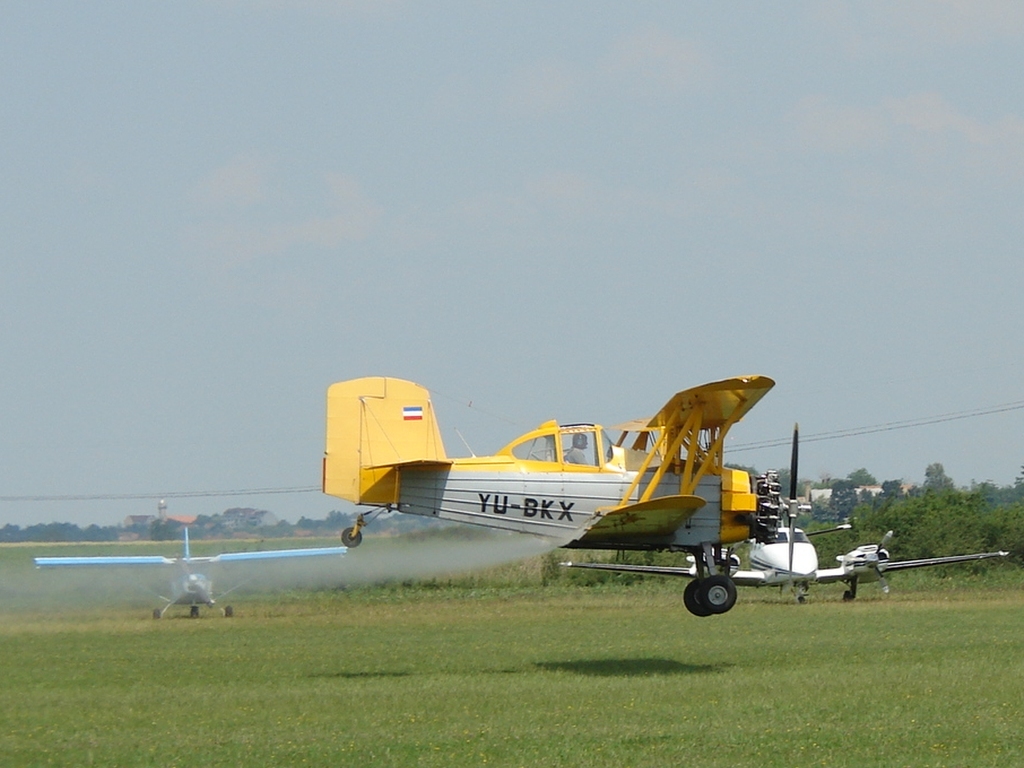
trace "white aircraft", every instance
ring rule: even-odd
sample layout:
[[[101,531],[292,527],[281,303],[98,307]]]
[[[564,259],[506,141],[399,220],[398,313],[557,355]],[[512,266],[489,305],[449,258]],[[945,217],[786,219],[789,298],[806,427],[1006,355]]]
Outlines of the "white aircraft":
[[[347,547],[310,548],[238,552],[224,553],[208,557],[191,557],[188,530],[184,528],[184,556],[180,558],[170,558],[157,555],[115,556],[51,557],[35,557],[34,562],[37,567],[126,567],[149,566],[176,570],[177,574],[171,580],[171,597],[159,596],[166,604],[153,610],[153,618],[160,619],[171,605],[190,605],[190,616],[194,618],[199,615],[199,605],[204,604],[211,607],[215,605],[213,581],[208,577],[194,569],[198,564],[202,566],[276,559],[334,556],[340,556],[346,553]],[[233,607],[228,605],[223,608],[223,615],[230,618],[233,614]],[[222,597],[238,588],[241,583],[217,596]]]
[[[731,578],[737,586],[775,586],[793,588],[798,602],[803,603],[809,584],[843,581],[849,586],[843,596],[844,602],[856,598],[858,583],[879,582],[884,592],[888,593],[889,588],[884,576],[885,572],[939,565],[974,561],[1007,556],[1008,552],[1004,551],[896,561],[890,559],[887,547],[893,535],[892,531],[887,532],[880,543],[863,545],[837,557],[839,567],[820,569],[816,549],[808,537],[851,528],[847,523],[836,528],[806,533],[801,528],[780,527],[773,542],[765,543],[752,542],[749,557],[751,570],[739,570],[739,558],[732,556]],[[696,578],[696,566],[650,566],[607,563],[581,563],[567,562],[561,564],[568,567],[640,573],[649,573]],[[694,599],[689,585],[684,593],[684,601]],[[694,612],[689,603],[687,608]]]

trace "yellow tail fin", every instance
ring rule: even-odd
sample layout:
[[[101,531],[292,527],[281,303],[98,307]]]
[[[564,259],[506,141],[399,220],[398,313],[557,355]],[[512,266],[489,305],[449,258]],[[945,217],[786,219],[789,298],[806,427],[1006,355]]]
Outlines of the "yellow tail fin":
[[[323,467],[323,492],[357,503],[376,504],[398,503],[400,464],[448,463],[428,391],[420,385],[396,378],[368,377],[332,384],[327,393],[326,446]]]

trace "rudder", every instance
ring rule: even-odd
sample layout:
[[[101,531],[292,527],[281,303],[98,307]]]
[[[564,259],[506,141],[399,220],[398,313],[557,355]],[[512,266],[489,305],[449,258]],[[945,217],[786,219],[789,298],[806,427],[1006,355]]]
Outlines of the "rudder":
[[[358,504],[382,504],[397,503],[399,490],[399,465],[419,463],[448,462],[428,392],[423,386],[401,379],[381,377],[368,377],[332,384],[327,393],[326,445],[323,463],[323,491]]]

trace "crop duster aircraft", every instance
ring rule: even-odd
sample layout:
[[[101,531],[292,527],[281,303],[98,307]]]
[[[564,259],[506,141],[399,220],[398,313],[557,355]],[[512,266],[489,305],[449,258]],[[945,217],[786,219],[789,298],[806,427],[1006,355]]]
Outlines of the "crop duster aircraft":
[[[188,530],[184,528],[184,557],[172,558],[157,555],[117,556],[50,557],[34,557],[35,565],[40,568],[59,567],[132,567],[164,568],[174,573],[170,587],[170,597],[159,596],[166,604],[153,610],[153,618],[160,619],[171,605],[190,605],[190,617],[198,617],[200,605],[215,606],[213,580],[196,569],[235,563],[299,558],[341,556],[347,552],[347,547],[310,548],[222,553],[214,556],[204,557],[191,557]],[[230,618],[233,614],[233,608],[229,605],[223,608],[223,615]],[[242,585],[237,585],[217,596],[222,597]]]
[[[767,496],[755,493],[748,473],[723,466],[723,445],[728,432],[775,384],[768,377],[752,375],[714,382],[676,393],[654,417],[621,426],[622,435],[614,442],[600,425],[546,422],[508,444],[491,457],[448,458],[442,443],[428,391],[418,384],[396,378],[368,377],[333,384],[327,391],[326,440],[322,485],[324,492],[360,505],[540,536],[568,548],[687,551],[695,560],[695,575],[684,602],[697,615],[726,613],[736,602],[736,586],[729,569],[728,546],[749,539],[766,543],[775,540],[780,511]],[[367,518],[360,514],[355,525],[342,533],[343,543],[357,547]]]
[[[809,537],[851,528],[849,523],[825,530],[806,533],[799,528],[789,524],[778,528],[773,541],[753,541],[749,552],[750,570],[740,570],[738,558],[732,558],[730,576],[738,586],[776,586],[793,589],[798,602],[803,603],[809,585],[813,583],[824,584],[842,581],[848,585],[843,597],[845,602],[856,598],[858,583],[878,582],[887,594],[889,590],[884,573],[947,564],[968,562],[1007,556],[1009,552],[1003,551],[897,561],[891,559],[887,548],[894,532],[888,531],[879,543],[862,545],[836,558],[839,564],[836,568],[820,568],[816,549]],[[638,573],[651,573],[696,579],[696,566],[654,566],[611,563],[590,563],[568,562],[562,564],[568,567]],[[777,488],[777,473],[770,472],[758,479],[760,483],[766,483]]]

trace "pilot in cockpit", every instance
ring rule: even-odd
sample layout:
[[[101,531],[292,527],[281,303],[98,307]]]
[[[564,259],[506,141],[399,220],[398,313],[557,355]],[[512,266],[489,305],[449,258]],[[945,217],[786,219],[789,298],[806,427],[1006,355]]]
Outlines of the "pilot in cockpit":
[[[573,435],[572,440],[572,446],[569,450],[565,452],[564,459],[565,463],[582,464],[589,464],[586,451],[588,444],[587,434],[579,433]]]

